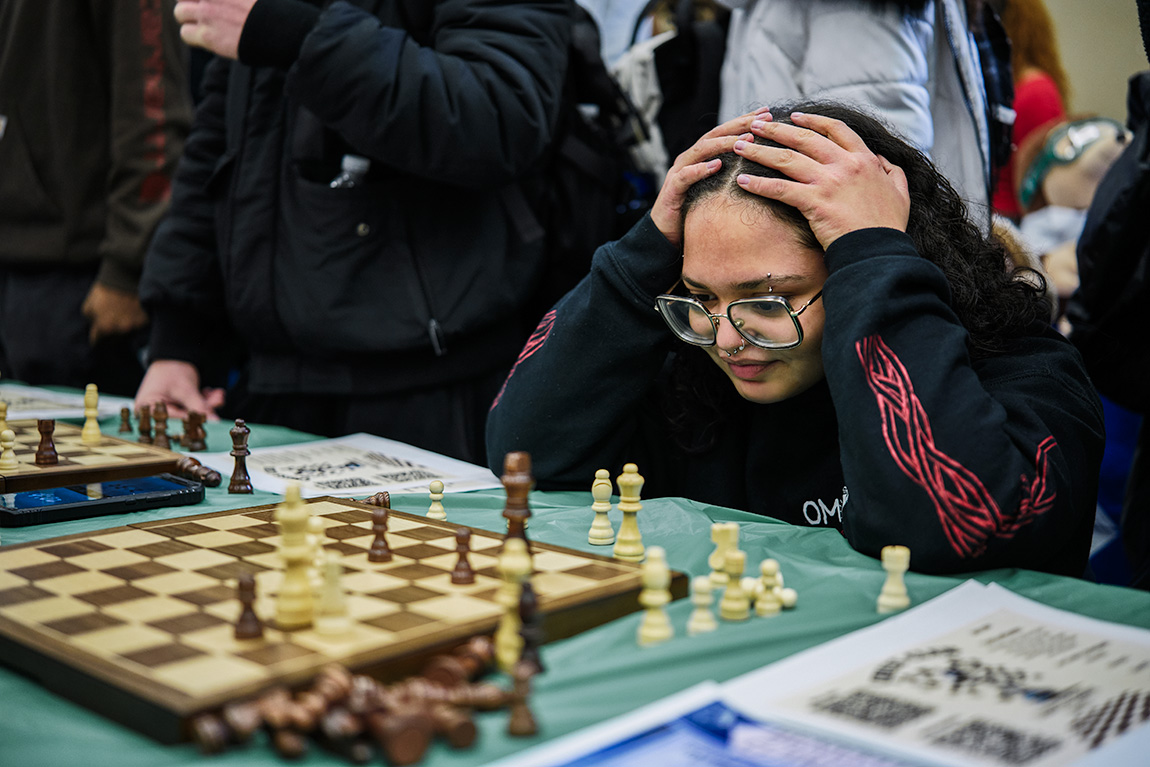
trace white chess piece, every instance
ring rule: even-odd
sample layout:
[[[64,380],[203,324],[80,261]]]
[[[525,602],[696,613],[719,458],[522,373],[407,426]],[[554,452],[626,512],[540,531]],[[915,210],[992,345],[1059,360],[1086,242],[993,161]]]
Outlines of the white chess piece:
[[[742,586],[741,577],[745,568],[746,552],[738,549],[734,549],[727,552],[725,559],[724,570],[728,577],[727,584],[719,604],[719,617],[724,620],[735,621],[747,620],[750,613],[750,599]]]
[[[906,546],[884,546],[881,552],[882,565],[887,576],[877,601],[877,612],[886,613],[904,609],[909,606],[910,601],[904,579],[904,575],[909,567],[910,551]]]
[[[687,624],[687,632],[690,637],[717,629],[717,621],[710,606],[714,603],[713,585],[709,576],[700,574],[691,580],[691,601],[694,607]]]
[[[324,558],[324,576],[322,589],[315,610],[314,626],[317,633],[327,636],[336,636],[345,635],[350,632],[352,625],[348,612],[347,603],[342,583],[343,568],[339,556],[336,552],[327,552]]]
[[[430,505],[426,516],[430,518],[442,520],[447,518],[446,512],[442,502],[444,495],[444,483],[439,480],[435,480],[430,483],[429,490],[429,497],[432,502]]]
[[[667,563],[664,549],[659,546],[652,546],[646,550],[646,560],[642,567],[642,580],[643,588],[639,596],[639,602],[645,609],[638,631],[638,642],[640,646],[647,646],[668,640],[673,636],[673,629],[664,607],[672,600],[669,589],[670,581],[670,573]]]
[[[615,532],[608,515],[612,507],[610,500],[612,492],[612,486],[608,469],[598,469],[591,490],[593,501],[591,508],[594,513],[594,518],[588,536],[588,542],[592,545],[612,545],[616,539]]]
[[[722,589],[727,585],[728,577],[724,570],[727,552],[737,548],[738,542],[739,527],[737,522],[718,522],[711,525],[711,538],[715,545],[715,549],[708,558],[708,564],[711,570],[710,576],[714,589]]]
[[[762,561],[760,565],[761,575],[754,605],[756,615],[763,617],[775,615],[779,613],[782,607],[782,600],[779,593],[780,589],[777,578],[779,570],[779,563],[774,559],[769,558]]]
[[[81,442],[85,445],[99,445],[101,441],[101,434],[98,421],[98,390],[95,384],[89,383],[86,388],[84,396],[84,409],[85,421],[81,431]]]
[[[617,506],[623,516],[613,550],[613,556],[624,561],[639,562],[643,560],[645,553],[637,518],[637,513],[641,510],[640,493],[645,480],[638,472],[636,464],[629,463],[624,465],[623,472],[616,480],[619,488],[620,499]]]
[[[13,471],[19,468],[19,463],[15,453],[15,433],[10,429],[4,429],[0,435],[0,467],[0,471]]]

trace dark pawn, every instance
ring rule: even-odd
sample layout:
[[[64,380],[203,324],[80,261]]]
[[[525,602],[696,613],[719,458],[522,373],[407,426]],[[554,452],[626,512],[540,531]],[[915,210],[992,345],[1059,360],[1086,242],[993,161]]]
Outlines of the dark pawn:
[[[206,442],[206,433],[204,428],[204,424],[206,416],[202,413],[197,411],[191,411],[188,415],[184,432],[183,445],[184,449],[191,452],[203,451],[207,449]]]
[[[251,431],[245,424],[244,419],[236,419],[235,425],[230,431],[233,447],[230,453],[235,458],[235,465],[227,492],[234,494],[250,494],[254,492],[246,466],[246,458],[250,453],[247,447],[247,442]]]
[[[249,572],[245,572],[238,575],[237,595],[241,605],[241,612],[234,629],[234,638],[238,640],[257,639],[263,637],[263,626],[255,612],[253,607],[256,595],[255,577]]]
[[[131,410],[127,407],[122,407],[120,413],[121,421],[119,429],[119,433],[132,433],[131,416]]]
[[[526,523],[531,514],[528,505],[528,494],[534,484],[534,479],[531,473],[531,460],[529,452],[517,451],[506,454],[504,464],[504,471],[501,480],[507,495],[506,503],[503,515],[507,520],[507,538],[519,537],[529,544],[526,534]]]
[[[36,465],[57,465],[59,461],[53,438],[55,419],[38,419],[38,429],[41,436],[34,460]]]
[[[512,669],[513,685],[509,709],[508,734],[514,736],[528,736],[535,735],[538,731],[537,723],[528,703],[533,673],[529,663],[519,660]]]
[[[392,560],[392,555],[386,539],[388,524],[389,509],[385,507],[378,507],[372,511],[372,530],[374,537],[367,557],[369,562],[388,562]]]
[[[152,444],[152,426],[151,409],[150,405],[143,405],[139,408],[138,415],[138,442],[145,444]]]
[[[164,449],[170,449],[170,443],[167,432],[168,424],[168,415],[166,403],[160,402],[153,406],[152,415],[154,422],[154,431],[153,444],[157,447]]]
[[[543,628],[538,617],[538,599],[530,580],[523,582],[518,610],[521,626],[520,635],[523,641],[520,661],[528,664],[532,669],[532,673],[539,673],[544,671],[539,654],[539,648],[543,642]]]
[[[390,495],[388,491],[381,491],[360,501],[362,502],[371,505],[390,509]]]
[[[457,544],[456,551],[458,555],[458,559],[451,576],[451,583],[456,584],[473,584],[475,580],[475,575],[468,558],[470,551],[470,545],[471,531],[466,528],[458,528],[455,534]]]

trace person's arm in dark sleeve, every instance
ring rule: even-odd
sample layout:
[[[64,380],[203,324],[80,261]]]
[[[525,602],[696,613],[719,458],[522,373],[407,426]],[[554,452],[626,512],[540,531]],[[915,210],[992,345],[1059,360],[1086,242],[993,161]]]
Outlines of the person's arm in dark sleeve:
[[[501,186],[536,165],[549,145],[559,109],[570,37],[570,9],[562,0],[543,0],[494,3],[471,0],[443,0],[432,4],[433,41],[417,41],[406,29],[386,26],[365,11],[345,2],[335,2],[318,13],[298,0],[258,0],[244,26],[239,48],[241,62],[282,66],[288,71],[288,92],[366,157],[402,172],[456,186],[487,188]]]
[[[636,441],[640,410],[648,403],[651,388],[665,360],[671,334],[654,308],[655,296],[671,288],[682,270],[679,251],[664,238],[647,216],[622,239],[602,246],[595,255],[590,274],[546,315],[525,346],[489,413],[487,428],[487,451],[496,473],[502,473],[501,458],[509,451],[526,450],[533,456],[533,472],[542,488],[587,488],[596,470],[624,459],[647,465]]]
[[[1013,566],[1081,575],[1086,565],[1104,435],[1101,407],[1075,350],[1054,332],[1022,340],[1012,355],[972,362],[966,347],[966,331],[948,305],[949,287],[942,271],[916,253],[910,238],[896,230],[870,229],[847,234],[831,244],[826,256],[830,274],[823,293],[828,313],[822,354],[838,417],[844,474],[851,496],[843,516],[845,534],[854,547],[875,557],[888,544],[909,545],[913,570],[951,572]]]

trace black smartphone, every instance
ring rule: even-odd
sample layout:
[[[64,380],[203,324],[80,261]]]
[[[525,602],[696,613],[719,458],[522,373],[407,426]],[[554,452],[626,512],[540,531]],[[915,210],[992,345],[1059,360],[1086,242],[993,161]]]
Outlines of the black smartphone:
[[[17,527],[55,522],[169,506],[194,504],[203,501],[204,489],[202,483],[167,474],[152,476],[83,485],[73,485],[30,491],[0,494],[0,527]]]

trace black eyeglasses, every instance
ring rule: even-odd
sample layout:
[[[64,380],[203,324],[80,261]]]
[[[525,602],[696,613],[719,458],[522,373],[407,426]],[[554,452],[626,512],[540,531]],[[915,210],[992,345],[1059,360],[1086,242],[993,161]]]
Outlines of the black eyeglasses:
[[[822,295],[822,289],[796,311],[785,297],[772,295],[738,300],[729,303],[725,314],[713,314],[695,298],[665,294],[657,297],[655,308],[676,336],[690,344],[706,347],[715,345],[719,318],[724,317],[746,341],[756,347],[768,349],[786,349],[801,345],[803,338],[803,328],[797,317]]]

